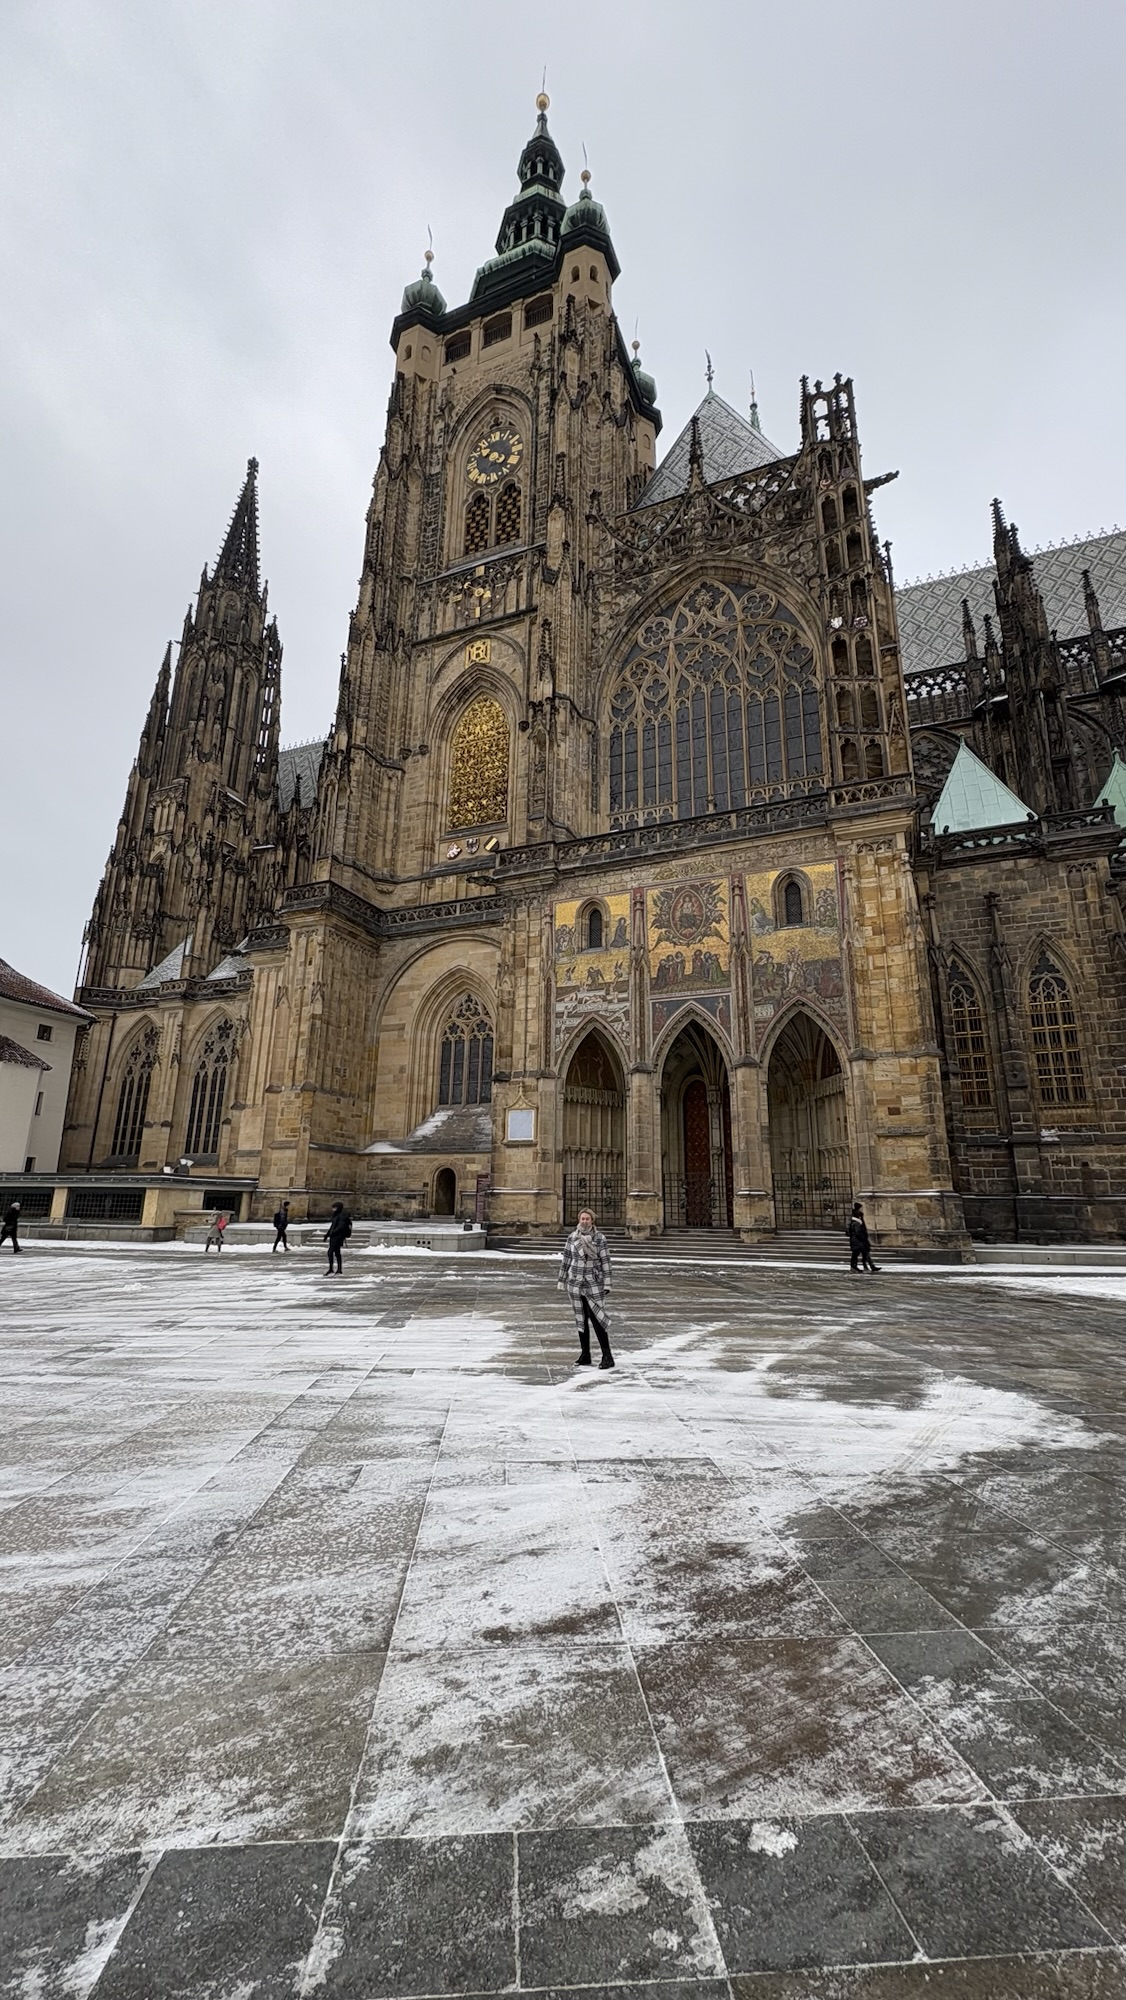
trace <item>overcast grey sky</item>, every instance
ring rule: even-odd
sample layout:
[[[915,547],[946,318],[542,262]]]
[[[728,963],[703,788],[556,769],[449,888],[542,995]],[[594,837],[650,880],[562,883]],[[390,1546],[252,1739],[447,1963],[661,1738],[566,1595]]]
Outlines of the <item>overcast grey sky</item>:
[[[0,956],[66,993],[161,656],[220,541],[250,453],[260,457],[263,557],[283,641],[283,741],[319,736],[330,722],[391,373],[388,328],[434,228],[437,281],[453,306],[492,247],[546,61],[554,131],[575,197],[584,141],[623,267],[615,304],[628,339],[636,322],[672,441],[702,393],[705,346],[724,397],[745,408],[753,366],[765,430],[784,450],[795,447],[800,373],[854,375],[867,473],[902,472],[877,501],[900,581],[987,558],[989,498],[998,492],[1031,546],[1120,521],[1126,459],[1123,76],[1126,71],[1126,10],[1119,0],[692,0],[397,5],[369,0],[5,0],[0,10],[0,508]]]

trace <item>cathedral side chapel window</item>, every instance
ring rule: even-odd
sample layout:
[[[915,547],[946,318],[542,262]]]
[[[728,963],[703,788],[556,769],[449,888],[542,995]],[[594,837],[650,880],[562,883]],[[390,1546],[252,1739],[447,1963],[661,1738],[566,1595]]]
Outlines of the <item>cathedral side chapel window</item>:
[[[456,1004],[446,1024],[441,1045],[439,1084],[439,1107],[484,1104],[490,1102],[493,1058],[493,1032],[491,1020],[477,999],[467,992]]]
[[[1077,1023],[1068,981],[1046,955],[1040,959],[1030,983],[1030,1012],[1033,1051],[1040,1099],[1043,1105],[1062,1105],[1087,1102],[1087,1095]]]
[[[225,1019],[217,1024],[204,1040],[193,1081],[184,1152],[190,1156],[208,1156],[218,1153],[223,1110],[234,1050],[235,1031],[232,1021]]]
[[[959,975],[950,982],[949,993],[954,1049],[957,1064],[962,1101],[967,1108],[989,1108],[992,1100],[987,1036],[978,993],[968,978]]]
[[[147,1112],[152,1076],[156,1061],[159,1038],[157,1028],[151,1027],[145,1030],[130,1052],[119,1090],[110,1155],[114,1160],[135,1161],[139,1157],[142,1134]]]
[[[469,703],[454,732],[451,756],[447,828],[454,831],[502,822],[507,818],[510,744],[508,720],[498,701],[481,695]]]
[[[694,586],[669,613],[648,620],[621,669],[611,693],[609,761],[612,824],[627,825],[663,818],[688,818],[737,807],[780,790],[816,790],[824,781],[820,702],[814,651],[796,620],[771,592],[753,586],[704,583]]]

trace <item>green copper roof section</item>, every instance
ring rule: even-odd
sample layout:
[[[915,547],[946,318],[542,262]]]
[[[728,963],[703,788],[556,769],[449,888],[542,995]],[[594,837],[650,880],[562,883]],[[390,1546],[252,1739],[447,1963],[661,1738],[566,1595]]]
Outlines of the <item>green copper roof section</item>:
[[[982,762],[963,740],[933,813],[932,823],[935,834],[970,832],[1025,822],[1031,815],[1028,806]]]
[[[1126,763],[1116,750],[1109,775],[1096,800],[1095,804],[1109,804],[1113,806],[1115,820],[1118,825],[1126,827]]]

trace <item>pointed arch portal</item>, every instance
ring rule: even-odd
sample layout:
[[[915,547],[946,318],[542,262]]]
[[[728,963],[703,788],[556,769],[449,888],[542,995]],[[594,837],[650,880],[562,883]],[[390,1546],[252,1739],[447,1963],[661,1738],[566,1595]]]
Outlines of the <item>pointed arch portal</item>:
[[[837,1051],[829,1037],[810,1015],[798,1011],[784,1027],[771,1054],[768,1072],[769,1131],[776,1225],[778,1229],[844,1229],[851,1198],[845,1081]]]
[[[662,1159],[665,1228],[720,1228],[733,1226],[733,1162],[729,1079],[726,1062],[716,1040],[699,1021],[691,1021],[677,1034],[666,1055],[662,1070],[661,1095]]]
[[[568,1065],[563,1093],[563,1172],[564,1222],[573,1226],[581,1209],[590,1208],[599,1227],[625,1221],[625,1087],[620,1061],[599,1029],[591,1028],[580,1043]]]

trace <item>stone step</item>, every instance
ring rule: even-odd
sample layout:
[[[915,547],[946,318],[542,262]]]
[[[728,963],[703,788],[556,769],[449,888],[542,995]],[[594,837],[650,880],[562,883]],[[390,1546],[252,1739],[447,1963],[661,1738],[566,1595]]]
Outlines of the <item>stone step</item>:
[[[429,1220],[414,1222],[356,1220],[344,1251],[373,1248],[412,1250],[420,1248],[447,1254],[484,1250],[487,1231],[476,1225],[469,1229],[455,1221]],[[275,1232],[271,1223],[230,1223],[225,1233],[224,1247],[229,1249],[272,1247]],[[314,1251],[324,1257],[327,1221],[290,1223],[288,1233],[291,1251]],[[185,1231],[184,1242],[205,1245],[210,1225],[202,1224]]]

